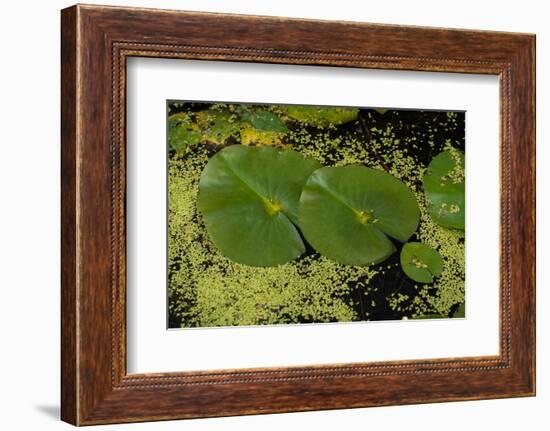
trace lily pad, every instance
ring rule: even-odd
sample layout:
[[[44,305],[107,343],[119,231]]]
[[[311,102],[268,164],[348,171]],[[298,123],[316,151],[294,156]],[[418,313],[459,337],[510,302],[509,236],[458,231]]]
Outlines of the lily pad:
[[[193,123],[189,115],[185,113],[178,113],[170,116],[168,120],[168,141],[170,148],[181,154],[185,153],[190,146],[198,144],[201,139],[201,134],[195,123]]]
[[[465,173],[464,154],[456,149],[452,148],[437,155],[430,163],[424,176],[423,180],[424,188],[428,204],[428,209],[431,216],[436,223],[444,227],[454,228],[463,230],[465,227]]]
[[[354,120],[358,118],[359,109],[355,108],[328,107],[312,106],[284,106],[279,108],[287,115],[293,119],[301,122],[305,124],[321,128],[327,127],[333,125],[343,124]]]
[[[211,109],[197,113],[197,123],[202,132],[202,140],[211,142],[218,145],[224,144],[227,139],[237,134],[243,125],[239,117],[234,113],[226,109]]]
[[[239,113],[243,120],[249,123],[254,128],[260,131],[269,132],[287,132],[288,129],[283,121],[273,113],[265,110],[251,110],[243,106],[242,105]]]
[[[405,242],[416,231],[419,221],[420,211],[413,193],[400,181],[386,172],[361,166],[354,165],[343,167],[326,167],[316,170],[307,181],[300,199],[300,226],[307,241],[320,253],[343,264],[364,265],[381,262],[394,253],[395,247],[389,237]]]
[[[423,283],[432,283],[435,277],[440,276],[443,271],[443,260],[440,254],[427,244],[416,242],[411,242],[404,245],[401,251],[400,258],[402,269],[408,277],[415,281]]]
[[[236,262],[252,266],[276,266],[296,258],[305,251],[305,246],[295,225],[298,221],[298,207],[301,190],[311,173],[320,166],[317,161],[305,158],[294,150],[278,150],[272,147],[251,147],[239,145],[225,147],[211,158],[202,173],[199,185],[198,208],[202,215],[209,235],[222,254]]]

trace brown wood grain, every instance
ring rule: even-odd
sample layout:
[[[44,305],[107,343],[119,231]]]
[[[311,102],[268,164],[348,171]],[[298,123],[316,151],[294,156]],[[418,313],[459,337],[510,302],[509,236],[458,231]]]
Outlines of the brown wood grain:
[[[61,417],[72,423],[77,423],[77,384],[76,380],[77,370],[77,347],[76,311],[77,307],[76,294],[76,161],[76,65],[77,58],[76,47],[76,8],[70,8],[62,14],[61,39],[61,157],[61,251],[62,258],[61,275],[61,312],[62,316],[61,335]]]
[[[535,83],[535,39],[534,35],[233,15],[228,15],[81,5],[62,10],[62,155],[62,419],[76,425],[230,415],[298,411],[535,395],[535,171],[534,113]],[[500,354],[496,357],[445,358],[432,360],[257,369],[126,375],[125,338],[126,275],[125,270],[125,141],[126,59],[135,56],[274,63],[493,74],[500,76],[501,134],[501,207]]]

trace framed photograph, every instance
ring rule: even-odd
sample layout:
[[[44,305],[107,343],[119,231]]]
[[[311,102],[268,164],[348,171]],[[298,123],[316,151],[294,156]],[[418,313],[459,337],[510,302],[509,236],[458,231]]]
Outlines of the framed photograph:
[[[61,419],[82,425],[528,396],[535,395],[535,35],[81,5],[62,10],[62,386]]]

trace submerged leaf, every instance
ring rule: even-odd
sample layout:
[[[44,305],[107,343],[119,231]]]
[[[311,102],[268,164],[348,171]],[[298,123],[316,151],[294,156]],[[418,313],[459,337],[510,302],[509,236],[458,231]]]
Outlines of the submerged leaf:
[[[237,134],[243,125],[241,121],[237,115],[227,109],[211,109],[197,113],[197,123],[202,132],[202,140],[211,142],[218,145],[224,144],[227,139]]]
[[[305,246],[295,225],[298,221],[298,204],[302,188],[310,174],[319,167],[319,163],[304,157],[292,150],[277,150],[272,147],[250,147],[239,145],[234,145],[225,148],[212,157],[202,173],[199,185],[198,208],[202,215],[208,232],[213,242],[225,256],[237,262],[253,266],[276,266],[296,258],[305,251]]]
[[[451,148],[436,156],[430,163],[424,176],[423,181],[424,188],[428,204],[429,213],[435,222],[444,227],[463,229],[465,228],[465,175],[464,154],[457,149]]]
[[[289,106],[279,106],[280,110],[293,119],[308,125],[321,128],[343,124],[357,119],[359,111],[358,108],[325,107],[315,106]]]
[[[346,167],[327,167],[319,169],[313,173],[306,183],[300,199],[300,226],[307,241],[320,253],[341,263],[353,265],[366,265],[383,261],[396,250],[388,236],[404,242],[414,233],[419,223],[420,211],[413,193],[400,181],[386,172],[361,166],[348,166]]]
[[[411,242],[404,245],[401,251],[400,258],[401,265],[403,270],[408,277],[415,281],[423,283],[432,283],[435,277],[440,276],[443,270],[443,260],[440,254],[427,244],[416,242]]]
[[[265,110],[253,110],[246,108],[241,108],[240,113],[243,120],[248,122],[252,127],[260,131],[271,132],[287,132],[288,129],[283,121],[273,113]]]
[[[201,138],[201,133],[197,130],[198,128],[187,113],[178,113],[171,115],[168,119],[168,139],[169,147],[180,154],[185,153],[189,146],[199,143]]]

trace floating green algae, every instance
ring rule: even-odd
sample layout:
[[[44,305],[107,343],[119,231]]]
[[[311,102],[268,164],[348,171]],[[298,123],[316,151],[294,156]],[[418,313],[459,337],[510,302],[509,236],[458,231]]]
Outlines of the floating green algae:
[[[176,316],[183,326],[217,326],[319,322],[350,321],[355,320],[354,308],[348,297],[348,285],[360,281],[367,283],[377,271],[367,267],[342,266],[328,259],[310,256],[300,260],[270,268],[261,268],[238,264],[222,256],[209,239],[202,220],[196,208],[196,200],[200,174],[208,159],[208,151],[203,147],[197,147],[192,157],[170,159],[169,164],[169,228],[168,233],[169,289],[169,307],[171,316]]]
[[[415,193],[421,212],[419,228],[411,240],[426,243],[439,252],[444,262],[443,273],[431,284],[414,283],[403,274],[399,262],[399,252],[383,263],[366,267],[343,265],[323,257],[310,250],[300,259],[276,267],[260,268],[237,264],[222,256],[210,240],[196,206],[199,177],[207,162],[218,150],[205,143],[195,145],[185,154],[170,153],[168,164],[169,174],[168,187],[169,203],[168,226],[168,302],[170,327],[194,327],[328,322],[413,318],[421,318],[431,315],[451,316],[460,303],[464,303],[464,232],[435,225],[428,213],[422,187],[422,176],[432,157],[449,145],[464,150],[464,115],[456,113],[387,110],[383,115],[373,110],[360,110],[358,118],[333,127],[321,128],[299,121],[288,123],[289,131],[262,142],[248,141],[250,145],[276,145],[291,148],[328,166],[359,164],[386,171],[403,181]],[[233,134],[231,143],[239,143],[239,134]],[[217,105],[219,110],[231,109],[232,105]],[[197,110],[211,106],[205,104],[192,108]],[[179,108],[183,112],[188,105],[182,104]]]

